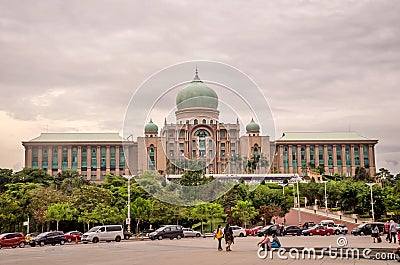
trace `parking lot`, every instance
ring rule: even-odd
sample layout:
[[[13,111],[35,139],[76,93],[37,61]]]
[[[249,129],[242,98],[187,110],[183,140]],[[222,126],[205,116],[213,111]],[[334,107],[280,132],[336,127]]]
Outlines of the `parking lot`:
[[[17,248],[15,249],[7,248],[0,250],[0,264],[8,265],[29,264],[94,264],[98,265],[113,264],[169,265],[190,264],[227,264],[231,265],[238,264],[287,264],[318,264],[370,264],[374,261],[365,259],[351,260],[332,259],[328,256],[324,256],[321,260],[297,260],[291,259],[283,260],[274,255],[274,260],[257,258],[257,248],[256,243],[261,239],[258,237],[237,238],[231,252],[217,251],[217,241],[212,238],[186,238],[179,240],[138,240],[132,239],[127,241],[91,244],[70,244],[53,246]],[[300,236],[287,236],[281,238],[282,247],[320,247],[337,246],[337,236],[314,236],[310,237]],[[348,236],[348,247],[368,248],[366,247],[393,248],[398,245],[385,242],[379,244],[373,244],[370,237]],[[398,264],[395,260],[379,261],[378,264]]]

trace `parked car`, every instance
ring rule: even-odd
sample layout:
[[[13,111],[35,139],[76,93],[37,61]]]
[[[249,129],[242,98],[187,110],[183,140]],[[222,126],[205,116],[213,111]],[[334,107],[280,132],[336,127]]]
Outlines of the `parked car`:
[[[87,232],[82,235],[81,241],[85,244],[89,242],[97,243],[100,241],[113,241],[120,242],[123,237],[124,237],[123,233],[123,229],[121,225],[105,225],[103,226],[96,226],[91,229]]]
[[[297,226],[287,226],[284,228],[283,235],[288,235],[297,236],[295,235],[299,236],[302,235],[302,229],[301,229]]]
[[[17,233],[5,233],[0,235],[0,249],[3,247],[10,247],[15,248],[18,246],[21,248],[25,247],[25,237],[23,233],[15,232]]]
[[[125,240],[129,240],[130,238],[130,236],[131,238],[133,234],[132,233],[125,230],[124,229],[123,235]]]
[[[200,237],[201,235],[201,233],[197,231],[192,230],[194,229],[186,228],[181,229],[183,230],[184,237]]]
[[[333,229],[334,229],[334,233],[337,235],[342,234],[343,232],[343,228],[344,228],[347,226],[343,224],[334,224]]]
[[[308,229],[315,226],[316,224],[314,222],[310,221],[309,222],[305,222],[302,226],[303,231],[304,229]]]
[[[354,236],[361,235],[371,235],[372,233],[372,229],[377,225],[379,229],[380,233],[384,233],[383,232],[384,223],[380,222],[367,222],[362,224],[352,229],[351,234],[356,235]]]
[[[318,224],[328,227],[334,227],[335,224],[333,220],[323,220]]]
[[[272,225],[268,225],[258,230],[257,235],[259,237],[261,237],[266,233],[270,235],[274,234],[278,235],[282,234],[280,232],[280,226],[276,224]],[[279,228],[279,232],[278,230]]]
[[[318,235],[325,236],[323,235],[329,236],[333,234],[334,232],[333,228],[324,226],[322,225],[315,225],[314,227],[307,229],[303,230],[302,233],[304,235],[310,235],[308,236]]]
[[[66,241],[66,238],[63,232],[61,231],[52,231],[50,232],[45,232],[40,234],[34,238],[31,239],[29,245],[30,243],[30,246],[34,247],[37,245],[43,246],[47,244],[55,245],[57,244],[64,245]]]
[[[65,236],[68,243],[77,241],[76,240],[80,241],[83,234],[79,231],[71,231],[66,233],[65,232]]]
[[[248,236],[253,236],[257,234],[257,232],[264,226],[256,226],[256,227],[249,229],[245,229],[247,237]]]
[[[171,240],[175,238],[179,240],[180,239],[185,236],[184,235],[182,226],[178,225],[165,225],[156,230],[156,231],[149,233],[149,237],[151,240],[155,240],[156,239],[161,240],[164,238],[170,238]]]
[[[26,244],[29,244],[30,240],[40,234],[36,232],[32,232],[34,233],[29,233],[25,236],[25,240]]]
[[[232,228],[233,236],[236,237],[243,237],[247,236],[245,229],[241,227],[235,225],[231,225],[233,226],[229,226]]]

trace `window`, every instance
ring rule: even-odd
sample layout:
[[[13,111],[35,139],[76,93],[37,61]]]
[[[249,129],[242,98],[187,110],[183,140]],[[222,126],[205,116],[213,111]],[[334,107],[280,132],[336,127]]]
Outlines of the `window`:
[[[192,158],[196,158],[197,157],[197,153],[196,150],[192,150]]]
[[[324,166],[325,162],[324,164],[324,151],[322,146],[319,146],[318,148],[319,164],[320,166]]]
[[[179,148],[182,148],[180,149],[184,148],[184,143],[179,143]]]
[[[329,168],[333,168],[333,155],[332,146],[329,145],[327,149],[329,150],[327,150],[328,152],[328,166]]]
[[[91,170],[96,170],[97,168],[97,151],[96,147],[92,147],[91,150]]]
[[[32,150],[32,168],[38,168],[39,164],[38,166],[38,148],[36,147],[35,146]]]
[[[230,145],[231,149],[234,149],[236,147],[235,143],[231,143]]]
[[[72,170],[77,170],[78,166],[78,159],[77,155],[78,151],[77,152],[77,147],[73,147],[72,150]]]
[[[67,170],[68,168],[68,149],[65,147],[63,147],[62,150],[62,170]]]
[[[169,149],[172,150],[174,149],[174,143],[169,143]]]
[[[315,166],[315,150],[314,146],[310,146],[310,164],[314,166]]]
[[[337,161],[337,165],[340,169],[342,166],[342,158],[341,149],[338,147],[337,146],[336,153]]]
[[[46,147],[45,146],[42,150],[42,163],[41,167],[42,169],[47,171],[48,169],[48,148]]]
[[[195,148],[196,148],[196,140],[192,140],[192,147]]]
[[[116,149],[113,145],[111,148],[110,146],[110,170],[115,170],[116,168]]]
[[[231,138],[235,138],[236,136],[236,130],[231,129],[229,132]]]
[[[203,119],[202,122],[202,124],[206,124],[206,119]]]
[[[149,155],[149,170],[155,170],[155,155],[154,146],[152,145],[150,146]]]
[[[221,150],[221,154],[220,152],[221,156],[221,157],[225,157],[225,150]]]
[[[213,124],[213,120],[210,120],[210,124]]]
[[[224,171],[226,167],[226,165],[225,164],[221,164],[221,168],[223,172]]]
[[[363,151],[364,157],[364,166],[365,168],[369,168],[369,149],[367,145],[364,145]]]
[[[184,150],[180,150],[180,156],[183,157],[184,155]]]
[[[225,143],[221,143],[221,147],[225,147]]]
[[[288,169],[288,148],[289,147],[285,146],[283,148],[283,161],[284,169]]]
[[[220,133],[220,137],[222,138],[226,137],[226,131],[225,130],[221,130]]]
[[[355,166],[358,167],[360,166],[360,161],[359,150],[359,146],[355,146],[354,149],[354,150]]]
[[[259,154],[259,149],[257,144],[256,144],[253,149],[253,153],[255,157],[256,156]]]
[[[100,168],[102,171],[106,170],[106,147],[101,147],[101,159]]]
[[[351,167],[350,150],[350,147],[347,145],[345,146],[346,160],[346,167],[349,168]]]
[[[86,171],[87,169],[87,149],[86,147],[82,147],[81,152],[81,169],[82,171]]]
[[[293,168],[297,168],[297,148],[298,147],[294,146],[292,148],[292,166]]]
[[[194,119],[194,125],[197,125],[198,124],[198,120],[196,119]]]
[[[52,155],[52,171],[57,171],[58,169],[58,150],[57,148],[53,148]]]
[[[301,165],[304,166],[306,165],[306,159],[305,150],[305,146],[301,146]]]

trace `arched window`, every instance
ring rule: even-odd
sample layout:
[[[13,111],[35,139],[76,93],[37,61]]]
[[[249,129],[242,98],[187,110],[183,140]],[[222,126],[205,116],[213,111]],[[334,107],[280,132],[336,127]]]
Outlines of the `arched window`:
[[[149,170],[155,170],[155,157],[154,146],[152,145],[150,145],[149,154]]]
[[[194,125],[197,125],[198,124],[198,120],[196,119],[194,119]]]
[[[202,122],[202,124],[206,124],[206,119],[203,119]]]
[[[213,120],[210,120],[210,124],[213,124]]]
[[[259,154],[259,148],[257,144],[255,144],[253,150],[254,157],[255,156]]]

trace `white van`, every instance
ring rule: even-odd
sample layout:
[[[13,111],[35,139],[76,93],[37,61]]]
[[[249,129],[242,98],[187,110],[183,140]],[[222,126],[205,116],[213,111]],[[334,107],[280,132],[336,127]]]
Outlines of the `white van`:
[[[81,240],[85,245],[89,242],[97,243],[100,241],[113,241],[120,242],[123,237],[123,229],[121,225],[106,225],[102,226],[96,226],[92,228],[87,232],[82,235]]]

